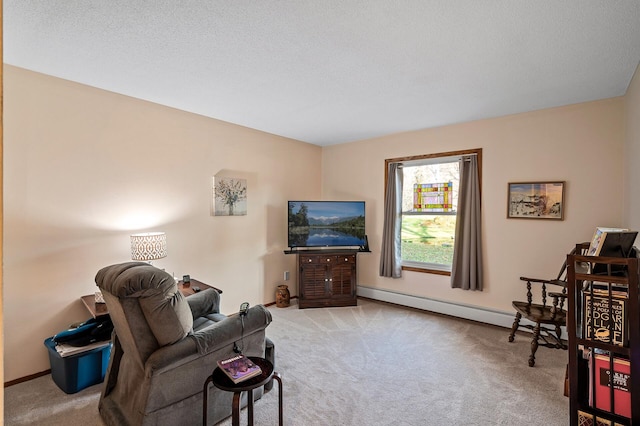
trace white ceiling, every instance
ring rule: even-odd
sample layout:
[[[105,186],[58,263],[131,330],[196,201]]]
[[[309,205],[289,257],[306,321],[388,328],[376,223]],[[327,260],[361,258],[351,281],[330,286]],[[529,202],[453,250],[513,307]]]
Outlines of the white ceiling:
[[[640,60],[640,0],[143,0],[4,0],[4,62],[12,65],[318,145],[329,145],[401,132],[623,95]]]

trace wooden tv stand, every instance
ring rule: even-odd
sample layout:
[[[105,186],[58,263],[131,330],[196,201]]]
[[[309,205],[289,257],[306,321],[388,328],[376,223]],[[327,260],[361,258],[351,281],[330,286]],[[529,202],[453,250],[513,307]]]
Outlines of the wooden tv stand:
[[[296,251],[298,262],[298,308],[334,307],[343,306],[357,306],[356,294],[357,282],[357,274],[356,255],[361,250],[335,249],[326,249],[322,250],[312,250]]]

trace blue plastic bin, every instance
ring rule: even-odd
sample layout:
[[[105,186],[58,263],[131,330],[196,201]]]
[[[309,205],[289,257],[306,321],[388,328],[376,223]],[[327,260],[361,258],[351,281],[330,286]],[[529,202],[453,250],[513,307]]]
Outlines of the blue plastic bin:
[[[104,379],[108,364],[111,350],[111,343],[104,347],[97,348],[77,354],[65,357],[61,357],[55,349],[55,343],[52,337],[45,339],[44,344],[48,350],[51,368],[51,374],[54,381],[65,393],[70,394],[75,393],[89,386],[102,382]]]

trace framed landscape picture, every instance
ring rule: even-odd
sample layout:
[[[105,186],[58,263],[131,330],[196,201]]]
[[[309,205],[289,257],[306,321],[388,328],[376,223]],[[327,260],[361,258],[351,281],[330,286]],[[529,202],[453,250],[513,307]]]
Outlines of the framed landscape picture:
[[[564,216],[564,192],[565,182],[560,181],[558,182],[524,182],[508,183],[508,203],[507,218],[549,219],[552,220],[563,220]]]

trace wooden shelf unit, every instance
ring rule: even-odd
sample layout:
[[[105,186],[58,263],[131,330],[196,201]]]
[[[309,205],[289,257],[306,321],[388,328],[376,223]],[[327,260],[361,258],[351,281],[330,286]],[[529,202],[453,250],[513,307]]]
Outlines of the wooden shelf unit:
[[[640,425],[640,334],[639,261],[638,257],[620,258],[569,255],[567,259],[568,273],[568,307],[567,330],[569,341],[569,377],[570,425]],[[605,367],[600,366],[600,373],[611,371],[615,359],[629,359],[630,372],[626,385],[630,392],[631,412],[629,417],[616,414],[613,409],[607,410],[595,408],[595,400],[592,404],[590,396],[595,394],[601,379],[596,368],[591,368],[596,353]],[[597,318],[595,303],[585,306],[585,296],[594,298],[593,281],[609,289],[600,294],[604,323],[597,329],[606,332],[597,334],[594,322],[586,324],[585,313],[589,314],[591,318]],[[626,322],[626,338],[605,331],[616,327],[608,318],[615,318],[614,311],[621,301],[624,305],[624,313],[622,323]],[[621,394],[600,386],[603,391],[597,401],[614,408],[615,401]],[[602,274],[582,273],[581,270],[592,271],[595,264],[607,271]],[[579,422],[579,417],[592,417],[593,421]],[[613,286],[624,289],[624,293],[612,292]],[[614,338],[620,338],[620,344],[614,343]],[[592,339],[591,336],[606,336]],[[627,272],[620,273],[621,268]]]
[[[357,306],[356,292],[357,286],[357,254],[360,250],[309,250],[297,252],[298,266],[298,308],[330,307],[343,306]]]

